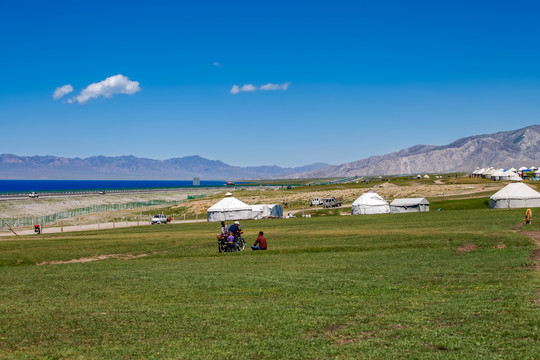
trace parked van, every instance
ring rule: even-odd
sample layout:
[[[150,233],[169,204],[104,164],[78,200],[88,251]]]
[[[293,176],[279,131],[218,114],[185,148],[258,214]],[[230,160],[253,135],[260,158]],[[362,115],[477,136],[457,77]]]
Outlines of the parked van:
[[[323,204],[322,200],[318,197],[316,197],[311,199],[310,206],[316,206],[321,205]]]

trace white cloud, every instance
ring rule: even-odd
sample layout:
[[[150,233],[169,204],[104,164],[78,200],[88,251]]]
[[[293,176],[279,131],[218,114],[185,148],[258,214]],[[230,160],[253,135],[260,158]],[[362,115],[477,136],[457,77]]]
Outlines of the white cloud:
[[[53,94],[53,99],[57,100],[70,93],[74,91],[72,85],[68,84],[60,87],[57,87]]]
[[[261,86],[260,89],[261,90],[269,91],[276,90],[281,90],[286,91],[288,88],[290,84],[290,82],[285,82],[287,83],[279,84],[275,84],[269,83]]]
[[[115,94],[127,94],[131,95],[141,90],[139,86],[139,82],[131,81],[126,77],[120,74],[106,78],[106,79],[100,82],[91,84],[81,91],[80,94],[67,101],[71,103],[76,102],[80,104],[84,104],[91,99],[101,97],[110,98]]]
[[[270,83],[257,87],[252,84],[247,84],[240,87],[237,85],[233,85],[233,86],[230,91],[231,94],[235,95],[241,92],[252,92],[261,90],[262,91],[272,91],[279,90],[286,91],[290,85],[290,81],[282,84],[274,84]]]
[[[222,65],[218,62],[213,62],[213,64],[212,65],[217,67],[222,68]]]
[[[247,84],[240,87],[236,85],[235,85],[231,88],[230,93],[234,95],[238,94],[240,92],[253,92],[257,90],[257,89],[254,85],[250,84]]]

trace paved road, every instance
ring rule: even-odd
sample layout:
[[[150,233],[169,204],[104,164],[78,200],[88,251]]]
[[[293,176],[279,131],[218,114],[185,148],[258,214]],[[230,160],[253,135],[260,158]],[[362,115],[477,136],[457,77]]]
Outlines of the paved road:
[[[45,227],[42,232],[42,234],[46,234],[66,232],[88,231],[95,230],[121,228],[152,225],[148,222],[124,222],[106,223],[95,224],[58,227]],[[30,235],[36,235],[32,229],[26,229],[22,230],[14,229],[15,233],[19,236]],[[201,219],[197,220],[176,220],[171,222],[171,224],[177,224],[201,222],[206,222],[206,219]],[[0,231],[0,237],[11,237],[10,240],[16,236],[8,229],[4,229],[4,231]],[[156,226],[166,226],[169,224],[164,224],[162,225],[153,225]],[[8,240],[6,238],[2,240]]]

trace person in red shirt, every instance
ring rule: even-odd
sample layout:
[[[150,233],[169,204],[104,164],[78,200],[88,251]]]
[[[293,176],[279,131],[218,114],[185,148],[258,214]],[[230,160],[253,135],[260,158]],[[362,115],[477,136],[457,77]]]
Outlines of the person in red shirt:
[[[253,246],[251,246],[252,250],[267,250],[267,243],[265,237],[263,236],[264,234],[261,230],[258,235],[257,239]],[[259,244],[259,246],[256,245]]]

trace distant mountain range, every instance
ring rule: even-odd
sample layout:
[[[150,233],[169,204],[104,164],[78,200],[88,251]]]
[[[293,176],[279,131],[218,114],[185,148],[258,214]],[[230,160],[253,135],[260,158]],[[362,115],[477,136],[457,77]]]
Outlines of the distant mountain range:
[[[437,173],[471,171],[478,167],[492,166],[499,167],[540,166],[540,125],[534,125],[522,129],[463,138],[444,146],[418,145],[386,155],[374,156],[365,159],[339,165],[332,165],[320,163],[294,168],[285,168],[274,166],[243,167],[233,166],[217,160],[210,160],[197,156],[157,160],[128,156],[112,157],[98,156],[86,158],[67,158],[52,156],[18,156],[10,154],[0,154],[0,179],[99,179],[108,180],[112,179],[125,180],[129,179],[186,180],[196,177],[207,180],[267,179],[272,178],[315,178],[428,173]]]
[[[144,180],[148,179],[159,180],[189,180],[195,177],[199,177],[203,180],[225,180],[282,178],[292,174],[312,171],[330,165],[328,164],[320,163],[294,168],[285,168],[274,166],[241,167],[233,166],[217,160],[210,160],[197,156],[192,156],[162,160],[157,160],[127,156],[114,157],[96,156],[83,159],[79,158],[68,158],[52,156],[20,156],[9,154],[1,154],[0,159],[0,179],[50,179],[121,180]]]
[[[365,159],[339,165],[326,167],[293,175],[297,178],[345,177],[353,176],[431,173],[464,172],[472,171],[477,167],[485,167],[490,166],[502,168],[528,166],[540,166],[540,125],[533,125],[522,129],[468,137],[460,139],[444,146],[418,145],[385,155],[373,156]]]

